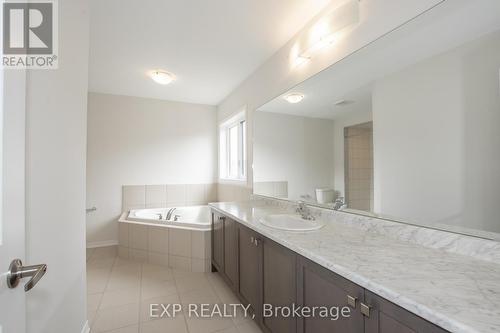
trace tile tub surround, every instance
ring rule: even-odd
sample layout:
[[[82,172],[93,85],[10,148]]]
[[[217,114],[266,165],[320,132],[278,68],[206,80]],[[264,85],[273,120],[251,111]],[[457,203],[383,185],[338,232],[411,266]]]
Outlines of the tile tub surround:
[[[223,202],[232,201],[246,201],[250,199],[252,194],[252,188],[247,186],[246,184],[242,184],[226,183],[226,180],[221,183],[217,183],[217,201],[225,201]]]
[[[500,266],[498,262],[483,260],[474,257],[451,252],[446,247],[430,246],[423,246],[412,241],[405,235],[399,239],[396,234],[401,230],[385,228],[386,232],[395,234],[384,234],[381,229],[360,224],[355,215],[314,209],[316,214],[322,214],[321,218],[326,221],[325,227],[317,231],[302,233],[282,231],[266,227],[258,221],[261,217],[271,214],[291,212],[288,204],[270,204],[265,200],[257,200],[252,202],[238,203],[215,203],[210,205],[212,208],[307,258],[402,307],[431,322],[452,332],[500,332]]]
[[[179,270],[194,272],[209,272],[211,268],[210,262],[211,252],[210,241],[210,230],[189,230],[171,227],[155,226],[123,222],[118,222],[119,236],[118,256],[123,259],[128,259],[133,261],[142,262],[170,267]]]
[[[205,205],[208,203],[217,201],[217,183],[209,184],[171,184],[149,185],[123,185],[122,190],[122,213],[131,209],[152,208]]]

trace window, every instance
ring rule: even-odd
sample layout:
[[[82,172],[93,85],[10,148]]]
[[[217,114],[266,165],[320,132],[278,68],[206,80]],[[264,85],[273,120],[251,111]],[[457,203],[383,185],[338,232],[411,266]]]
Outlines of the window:
[[[219,175],[221,179],[246,181],[246,125],[245,112],[243,111],[225,122],[221,125],[219,130],[220,134],[219,155],[220,160],[219,167]]]

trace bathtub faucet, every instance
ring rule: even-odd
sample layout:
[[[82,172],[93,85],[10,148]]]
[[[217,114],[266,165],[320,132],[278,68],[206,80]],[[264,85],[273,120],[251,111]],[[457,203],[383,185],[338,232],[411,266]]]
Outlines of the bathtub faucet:
[[[176,208],[173,208],[169,209],[169,210],[166,216],[166,220],[170,220],[174,211],[176,210]]]

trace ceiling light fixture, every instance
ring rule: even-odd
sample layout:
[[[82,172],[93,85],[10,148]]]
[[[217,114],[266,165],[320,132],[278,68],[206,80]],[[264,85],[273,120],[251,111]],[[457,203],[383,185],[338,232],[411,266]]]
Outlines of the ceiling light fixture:
[[[170,83],[175,80],[175,76],[173,74],[166,71],[160,70],[154,70],[156,71],[152,71],[150,75],[153,80],[157,83],[159,84],[166,85]]]
[[[348,100],[343,99],[339,100],[335,102],[334,103],[335,106],[343,106],[355,103],[356,102],[352,100]]]
[[[298,103],[302,101],[304,97],[304,95],[299,93],[292,93],[285,96],[284,95],[284,99],[290,103],[294,104]]]
[[[313,54],[329,45],[336,43],[341,36],[350,28],[359,22],[359,0],[352,0],[335,9],[318,22],[312,29],[310,39],[311,46],[302,52],[299,52],[294,61],[295,66],[299,66],[307,62],[312,58]]]

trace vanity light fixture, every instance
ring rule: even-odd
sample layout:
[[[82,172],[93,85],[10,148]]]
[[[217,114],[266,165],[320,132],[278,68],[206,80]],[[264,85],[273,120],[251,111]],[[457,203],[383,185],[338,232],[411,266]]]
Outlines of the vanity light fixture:
[[[292,93],[287,95],[286,96],[285,94],[284,99],[290,103],[294,104],[298,103],[302,101],[304,97],[304,95],[299,93]]]
[[[311,30],[311,34],[309,43],[312,45],[302,52],[298,52],[294,61],[295,66],[299,66],[307,62],[312,58],[313,54],[329,45],[336,43],[341,36],[349,29],[359,22],[359,0],[351,0],[343,5],[334,9],[316,24]]]
[[[170,83],[175,80],[175,76],[171,73],[166,71],[160,70],[153,70],[150,75],[153,80],[157,83],[159,84],[166,85]]]
[[[352,100],[340,99],[342,100],[335,101],[334,104],[336,106],[343,106],[348,105],[356,102]]]

